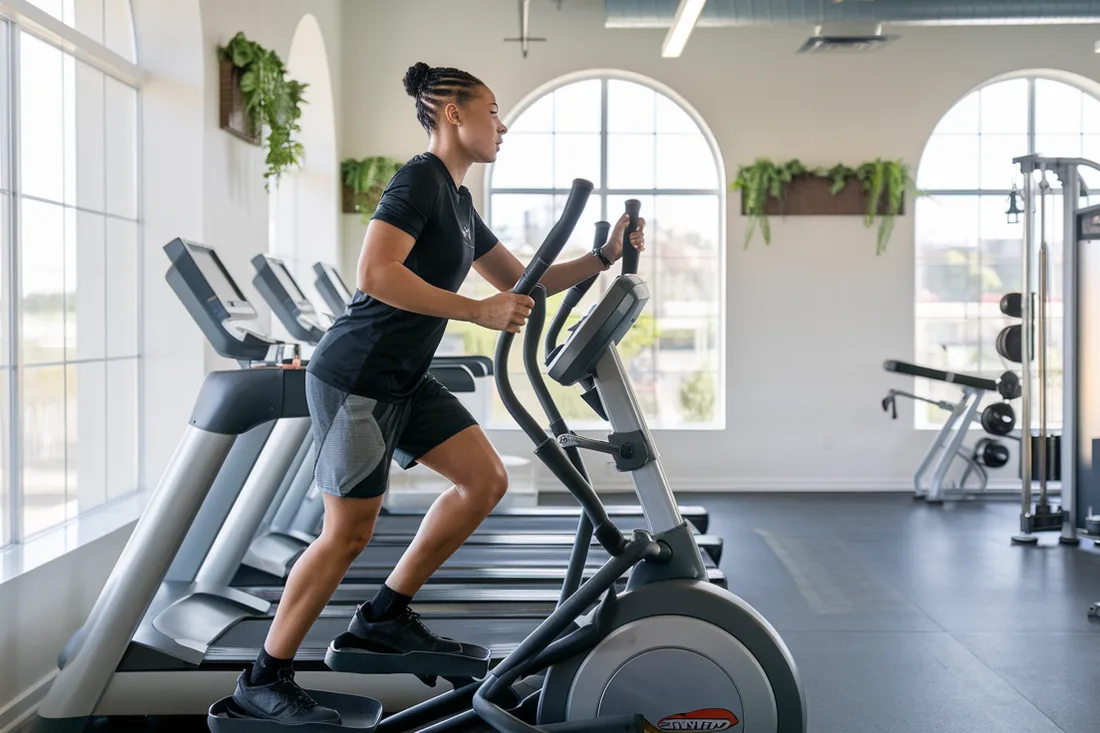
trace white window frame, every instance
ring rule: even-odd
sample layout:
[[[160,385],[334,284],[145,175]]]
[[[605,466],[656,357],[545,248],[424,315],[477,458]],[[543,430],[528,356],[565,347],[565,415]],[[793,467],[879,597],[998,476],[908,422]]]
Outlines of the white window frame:
[[[1,449],[8,452],[10,458],[7,541],[0,545],[0,550],[16,548],[66,528],[71,521],[93,514],[109,514],[113,508],[125,515],[131,514],[143,482],[144,358],[144,249],[142,245],[144,232],[142,143],[142,91],[147,75],[139,66],[25,0],[0,0],[0,19],[6,21],[0,29],[7,37],[7,119],[8,137],[3,143],[10,187],[2,191],[8,195],[8,252],[1,252],[7,269],[5,287],[9,295],[7,334],[10,359],[8,393],[9,443]],[[40,199],[23,195],[20,181],[21,135],[20,78],[20,35],[24,32],[53,46],[115,79],[136,89],[135,132],[136,189],[135,216],[137,227],[137,332],[136,357],[107,357],[88,360],[72,359],[59,363],[66,365],[89,361],[104,362],[133,359],[137,365],[137,467],[138,489],[112,498],[86,512],[78,512],[77,517],[27,535],[23,524],[22,435],[20,381],[23,368],[21,353],[21,320],[22,282],[20,256],[21,228],[21,201]],[[45,556],[20,552],[24,571],[41,562]],[[92,519],[88,538],[101,535],[108,523]],[[12,566],[0,571],[0,582],[19,573],[19,568]],[[135,32],[132,5],[130,11],[131,33]]]
[[[727,187],[725,163],[716,139],[709,127],[696,109],[674,90],[646,76],[612,69],[591,69],[560,76],[534,89],[519,101],[505,116],[505,125],[509,127],[533,105],[555,90],[575,83],[597,79],[601,80],[600,185],[594,188],[591,195],[601,197],[601,220],[612,221],[622,214],[616,212],[610,219],[606,201],[611,196],[624,197],[670,195],[715,195],[718,203],[717,242],[719,270],[717,323],[718,361],[715,377],[716,396],[715,417],[712,423],[696,426],[686,424],[673,428],[652,427],[653,430],[724,431],[727,423],[726,407],[727,389],[726,378],[727,324],[727,258],[726,253],[727,231]],[[669,99],[691,118],[706,141],[716,167],[718,185],[714,188],[689,189],[683,188],[608,188],[608,82],[613,80],[630,82],[653,90]],[[492,194],[567,196],[571,190],[566,188],[492,187],[495,163],[487,167],[483,182],[485,222],[492,222]],[[518,429],[517,425],[494,425],[493,429]]]

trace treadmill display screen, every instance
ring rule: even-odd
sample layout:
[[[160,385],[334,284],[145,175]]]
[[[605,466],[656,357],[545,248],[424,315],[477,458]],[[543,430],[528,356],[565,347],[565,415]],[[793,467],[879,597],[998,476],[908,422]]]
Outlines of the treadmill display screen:
[[[342,300],[346,303],[351,301],[352,295],[348,290],[337,272],[330,266],[325,266],[326,274]]]
[[[283,263],[279,262],[272,262],[272,269],[278,280],[282,286],[296,303],[300,303],[306,301],[306,297],[296,285]]]
[[[213,251],[202,247],[188,246],[188,250],[191,254],[193,259],[217,298],[224,304],[246,300],[243,295],[236,287],[225,272]]]

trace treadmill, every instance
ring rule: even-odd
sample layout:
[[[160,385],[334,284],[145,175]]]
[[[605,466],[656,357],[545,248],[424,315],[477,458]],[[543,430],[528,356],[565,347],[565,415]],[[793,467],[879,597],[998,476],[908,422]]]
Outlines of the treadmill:
[[[567,506],[558,507],[539,506],[495,509],[481,526],[490,532],[522,532],[529,531],[574,533],[581,512],[579,507]],[[334,318],[344,312],[353,295],[333,265],[317,261],[313,266],[315,288],[324,301],[330,317]],[[376,526],[376,533],[394,532],[407,534],[415,532],[423,516],[422,512],[415,510],[397,510],[384,508]],[[608,513],[617,523],[628,525],[646,521],[640,505],[610,505],[606,507]],[[679,505],[680,514],[700,533],[706,533],[709,527],[709,516],[705,507],[692,505]],[[296,323],[301,311],[295,297],[289,294],[281,300],[284,305],[279,310],[272,306],[289,332],[295,333],[287,323]],[[438,359],[477,359],[489,370],[475,377],[492,377],[493,360],[483,356],[445,356]],[[296,292],[304,302],[309,303],[295,283],[290,293]],[[268,282],[278,278],[276,273],[264,278]],[[288,282],[294,283],[293,278],[287,273]]]
[[[280,426],[265,444],[254,484],[278,484],[277,470],[289,463],[295,433],[291,428],[309,418],[305,395],[305,372],[295,351],[247,332],[240,337],[238,353],[249,360],[251,368],[207,374],[181,442],[82,628],[60,654],[61,670],[37,711],[40,729],[79,729],[93,716],[188,715],[205,713],[212,701],[229,693],[240,670],[254,659],[266,631],[270,605],[218,581],[206,571],[210,556],[184,557],[190,537],[201,528],[201,516],[213,497],[213,488],[243,436],[259,426],[273,422]],[[387,709],[404,709],[433,696],[410,675],[353,675],[323,671],[323,648],[347,623],[351,609],[332,608],[326,612],[310,632],[295,662],[302,686],[354,693],[368,687]],[[427,621],[437,633],[489,646],[497,660],[545,620],[545,602],[515,604],[490,602],[481,606],[479,621],[468,617],[469,605],[440,603]],[[227,311],[248,315],[225,279],[211,269],[218,290],[208,289],[198,297]],[[180,269],[195,277],[199,268],[221,268],[213,257],[202,263],[181,260],[168,279],[178,278]],[[179,572],[189,563],[200,566],[187,577]],[[434,589],[428,588],[417,596],[417,604]],[[564,240],[569,228],[551,233]]]
[[[312,474],[309,451],[310,421],[306,419],[268,422],[255,428],[233,449],[237,452],[211,492],[214,497],[198,520],[200,528],[190,540],[196,548],[187,547],[184,556],[206,555],[204,567],[198,580],[232,585],[276,601],[294,563],[315,536],[276,528],[270,521],[290,484],[309,480]],[[166,278],[217,353],[250,368],[253,360],[268,358],[271,349],[298,350],[298,345],[284,344],[259,332],[257,314],[212,248],[177,239],[164,247],[171,264]],[[461,546],[430,579],[429,583],[483,583],[525,586],[560,587],[575,538],[560,533],[547,535],[482,533]],[[344,582],[353,586],[340,594],[351,602],[362,601],[367,588],[380,584],[389,576],[410,542],[410,535],[377,534],[345,576]],[[714,580],[725,580],[718,571],[722,539],[701,534],[698,538]],[[594,542],[585,567],[595,570],[606,560],[605,550]],[[263,460],[273,442],[280,446],[275,461]],[[302,363],[300,351],[281,358]],[[633,524],[646,521],[639,515]]]

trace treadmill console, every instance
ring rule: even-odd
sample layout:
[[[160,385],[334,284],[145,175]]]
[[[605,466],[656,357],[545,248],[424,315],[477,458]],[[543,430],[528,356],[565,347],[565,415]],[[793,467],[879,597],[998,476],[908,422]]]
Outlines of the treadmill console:
[[[334,266],[325,263],[319,262],[314,264],[313,269],[316,275],[315,286],[321,295],[333,318],[343,313],[352,299],[353,295],[341,278]]]
[[[260,253],[252,259],[252,263],[257,270],[252,283],[267,301],[282,324],[294,339],[312,345],[317,345],[327,329],[327,325],[323,324],[313,305],[303,293],[283,261]]]
[[[649,298],[649,292],[645,282],[635,275],[621,275],[613,283],[597,304],[572,328],[570,336],[556,352],[548,365],[548,372],[551,378],[566,386],[574,384],[593,373],[599,360],[611,343],[618,343],[629,330],[643,310]]]
[[[219,355],[228,358],[251,361],[282,361],[282,348],[289,346],[261,334],[255,309],[245,297],[214,250],[208,247],[178,238],[165,245],[164,249],[171,263],[166,276],[168,282]]]

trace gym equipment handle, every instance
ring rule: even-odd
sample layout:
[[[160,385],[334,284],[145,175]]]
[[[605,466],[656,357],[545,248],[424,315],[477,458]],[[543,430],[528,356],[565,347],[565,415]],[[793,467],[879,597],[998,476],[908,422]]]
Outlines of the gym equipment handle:
[[[581,300],[598,278],[597,274],[573,286],[566,294],[547,331],[544,347],[547,364],[550,360],[551,354],[555,349],[560,332],[572,310]],[[610,229],[610,222],[600,221],[595,224],[594,248],[602,246],[607,240]]]
[[[520,401],[511,385],[507,367],[514,334],[504,331],[499,336],[494,357],[496,385],[502,401],[511,415],[536,446],[535,453],[574,495],[592,524],[596,538],[610,555],[617,556],[626,547],[626,540],[610,519],[605,508],[595,491],[558,444],[546,434]],[[528,266],[512,292],[526,294],[532,293],[542,276],[558,255],[571,234],[593,188],[591,183],[583,179],[576,179],[561,217],[554,226],[533,260]]]
[[[949,372],[895,360],[889,360],[884,363],[884,368],[888,371],[940,381],[946,382],[988,391],[997,391],[997,383],[991,380],[953,372]]]
[[[590,181],[578,178],[574,180],[562,214],[551,230],[512,291],[519,294],[528,295],[553,263],[564,247],[572,233],[594,187]]]
[[[630,235],[637,231],[641,202],[636,199],[628,199],[625,206],[626,212],[630,218],[624,236],[622,254],[622,275],[637,274],[640,252],[630,244]]]

